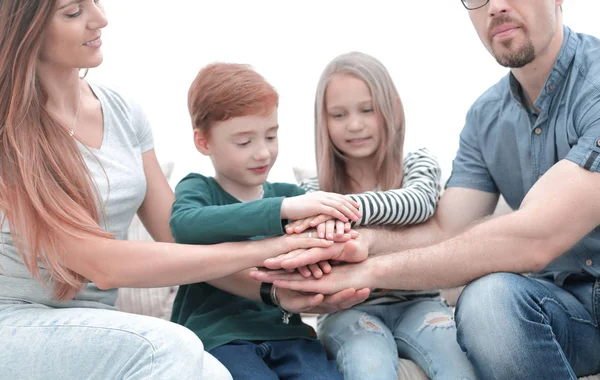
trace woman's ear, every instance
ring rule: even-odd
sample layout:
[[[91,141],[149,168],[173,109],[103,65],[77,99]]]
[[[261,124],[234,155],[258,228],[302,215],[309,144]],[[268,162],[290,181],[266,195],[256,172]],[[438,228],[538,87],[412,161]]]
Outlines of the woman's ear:
[[[208,135],[198,128],[194,128],[194,142],[197,150],[204,155],[209,156],[210,154],[210,141],[209,143]]]

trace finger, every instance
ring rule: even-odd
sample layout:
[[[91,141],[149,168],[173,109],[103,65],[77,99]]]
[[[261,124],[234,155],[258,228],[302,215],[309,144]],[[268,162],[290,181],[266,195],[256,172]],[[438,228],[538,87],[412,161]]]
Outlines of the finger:
[[[312,293],[329,294],[335,292],[332,290],[330,290],[328,284],[324,284],[327,280],[328,277],[325,277],[321,279],[303,279],[302,281],[294,280],[273,280],[273,284],[279,287],[288,289],[293,290],[307,292]],[[324,291],[317,291],[319,290],[326,290]]]
[[[325,223],[325,231],[326,235],[325,236],[327,240],[334,240],[334,230],[336,226],[336,220],[330,220]]]
[[[306,250],[300,249],[294,250],[284,254],[282,254],[276,257],[268,259],[263,262],[263,266],[267,268],[272,270],[281,269],[281,263],[286,260],[292,259],[302,254]],[[289,267],[286,269],[294,269],[297,267]],[[301,266],[303,265],[298,265]]]
[[[344,235],[345,231],[345,225],[348,224],[340,221],[335,220],[335,233],[338,238]]]
[[[322,213],[333,216],[337,219],[341,220],[344,222],[351,220],[356,221],[359,217],[355,212],[356,209],[350,208],[348,206],[345,202],[341,202],[337,200],[333,199],[328,199],[323,202],[323,205],[327,211]],[[340,214],[343,217],[339,217]],[[335,215],[333,210],[335,210]]]
[[[348,232],[350,235],[351,239],[355,239],[359,236],[359,232],[355,230],[351,230]]]
[[[301,233],[305,231],[306,229],[310,228],[310,218],[307,218],[300,221],[294,227],[294,232],[297,233]]]
[[[254,270],[249,272],[250,277],[258,281],[272,283],[276,280],[289,280],[294,281],[307,280],[299,272],[289,273],[284,270],[267,271],[261,270]]]
[[[308,267],[308,269],[312,275],[312,276],[316,278],[320,278],[323,276],[323,272],[320,267],[316,264],[310,264]]]
[[[280,289],[280,300],[282,307],[289,311],[293,313],[301,313],[307,310],[317,307],[323,300],[324,296],[320,294],[309,294],[305,295],[298,292],[292,291],[285,289]]]
[[[329,220],[333,218],[332,217],[328,215],[322,214],[311,220],[310,225],[312,227],[314,227]]]
[[[324,274],[327,274],[331,272],[331,266],[329,262],[330,261],[322,261],[318,263],[318,264]]]
[[[317,226],[317,231],[318,237],[322,239],[326,238],[326,222],[325,222],[318,225]]]
[[[286,233],[295,233],[295,228],[301,224],[304,220],[296,220],[289,223],[285,226]]]
[[[355,220],[361,217],[360,207],[358,203],[350,198],[339,194],[334,194],[334,197],[331,199],[334,199],[343,207],[348,210],[351,214],[346,214],[350,219]]]
[[[356,293],[356,289],[350,288],[349,289],[345,289],[334,294],[326,296],[323,302],[325,306],[326,305],[337,307],[340,304],[354,299]]]
[[[307,278],[311,277],[311,272],[307,266],[304,266],[297,268],[298,272],[304,277]]]
[[[352,226],[350,222],[346,222],[345,224],[344,222],[344,232],[348,232],[351,231]]]
[[[367,299],[370,294],[370,289],[366,288],[356,291],[356,292],[353,296],[353,297],[347,300],[340,302],[339,307],[342,309],[346,309],[350,308],[367,300]]]
[[[280,268],[295,268],[312,264],[327,260],[333,259],[335,260],[339,259],[343,245],[348,243],[337,243],[337,246],[329,247],[329,249],[316,248],[305,250],[288,259],[286,258],[279,262]]]

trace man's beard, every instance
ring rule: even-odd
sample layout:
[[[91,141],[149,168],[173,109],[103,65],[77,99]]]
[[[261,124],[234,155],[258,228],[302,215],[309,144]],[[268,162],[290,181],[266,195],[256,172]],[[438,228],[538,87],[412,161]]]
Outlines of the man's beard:
[[[523,67],[531,62],[535,59],[535,49],[531,40],[527,39],[526,43],[522,46],[519,47],[517,51],[510,51],[504,54],[497,54],[494,52],[494,57],[500,65],[509,68],[519,68]],[[513,43],[512,39],[501,43],[505,48],[509,49]]]

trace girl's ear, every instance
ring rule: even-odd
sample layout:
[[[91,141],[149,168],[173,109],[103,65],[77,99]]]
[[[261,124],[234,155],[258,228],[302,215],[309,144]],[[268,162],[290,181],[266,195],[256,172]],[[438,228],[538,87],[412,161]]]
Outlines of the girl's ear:
[[[194,132],[194,142],[197,150],[204,155],[209,156],[210,154],[210,143],[207,134],[206,134],[200,129],[195,127]]]

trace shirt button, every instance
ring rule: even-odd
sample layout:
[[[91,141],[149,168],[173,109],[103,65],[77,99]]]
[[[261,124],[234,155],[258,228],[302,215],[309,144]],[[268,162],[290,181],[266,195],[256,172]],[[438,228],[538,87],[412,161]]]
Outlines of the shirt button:
[[[600,147],[600,138],[597,142],[597,146]]]
[[[536,135],[540,135],[542,133],[542,129],[540,127],[536,127],[538,128],[535,128],[534,132]],[[600,144],[600,139],[599,142]]]
[[[586,266],[592,266],[593,263],[591,259],[587,259],[585,262]]]
[[[548,91],[552,91],[553,89],[553,84],[549,84],[547,87]]]

